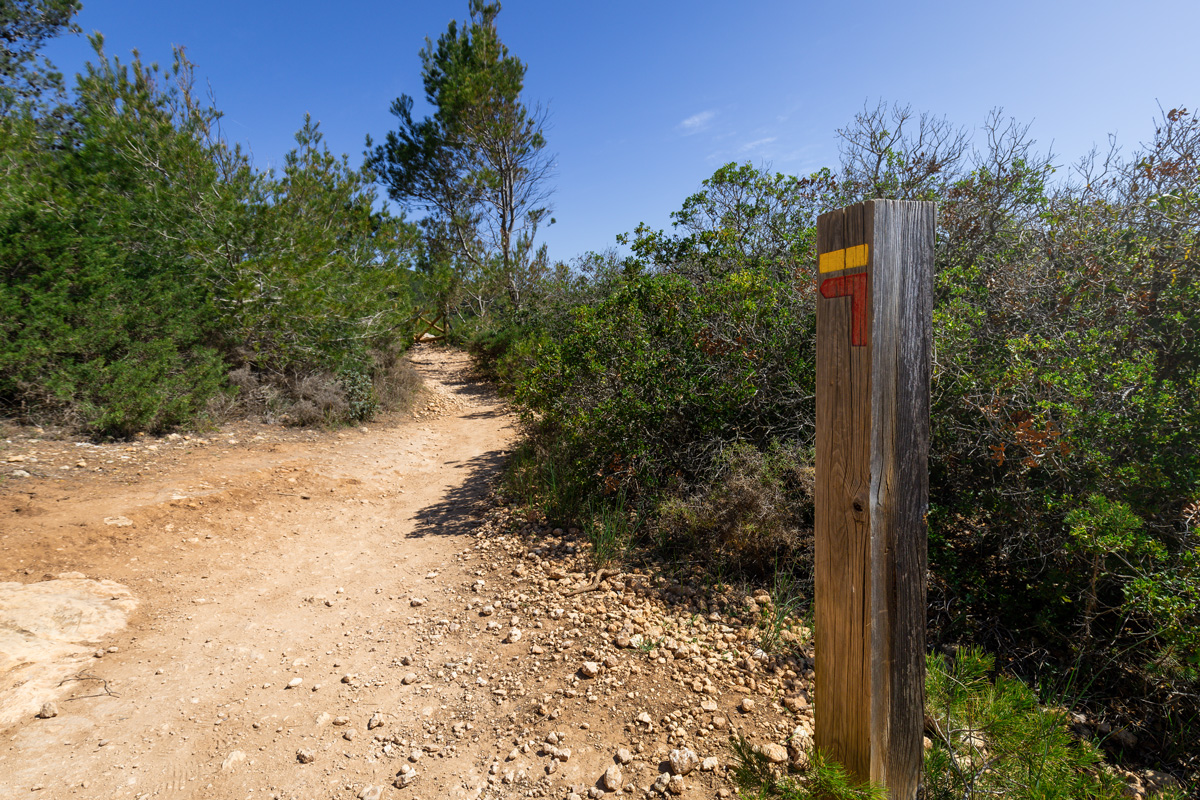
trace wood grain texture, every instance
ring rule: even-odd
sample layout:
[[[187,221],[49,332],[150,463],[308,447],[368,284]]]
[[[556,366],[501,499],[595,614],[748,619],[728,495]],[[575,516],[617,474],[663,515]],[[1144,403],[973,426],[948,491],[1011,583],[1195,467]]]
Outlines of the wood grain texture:
[[[870,691],[870,545],[869,514],[870,472],[870,378],[872,323],[868,308],[865,346],[852,346],[851,297],[823,298],[818,291],[816,370],[817,387],[815,525],[816,559],[816,746],[856,775],[869,775]],[[870,232],[865,204],[822,215],[818,221],[818,254],[869,243]],[[865,271],[869,284],[870,260],[866,267],[818,275],[820,281]]]
[[[923,706],[926,551],[925,516],[927,505],[934,203],[871,200],[818,218],[818,254],[862,244],[870,245],[866,268],[817,274],[817,280],[866,272],[870,296],[865,347],[852,346],[849,298],[817,296],[816,567],[816,745],[856,775],[886,783],[893,798],[914,798],[920,776]]]
[[[893,798],[915,798],[922,759],[926,601],[926,517],[928,493],[929,407],[932,340],[932,308],[935,207],[933,203],[874,201],[874,227],[878,253],[873,265],[874,360],[872,365],[871,460],[871,518],[873,575],[872,670],[872,777],[887,784]]]

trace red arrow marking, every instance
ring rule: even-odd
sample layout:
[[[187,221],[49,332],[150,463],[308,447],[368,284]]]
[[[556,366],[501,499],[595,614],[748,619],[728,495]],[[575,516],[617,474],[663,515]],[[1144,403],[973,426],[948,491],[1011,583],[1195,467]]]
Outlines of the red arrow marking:
[[[868,277],[866,272],[856,274],[825,279],[820,285],[821,295],[827,299],[850,296],[851,300],[851,346],[865,346],[867,342],[867,299]]]

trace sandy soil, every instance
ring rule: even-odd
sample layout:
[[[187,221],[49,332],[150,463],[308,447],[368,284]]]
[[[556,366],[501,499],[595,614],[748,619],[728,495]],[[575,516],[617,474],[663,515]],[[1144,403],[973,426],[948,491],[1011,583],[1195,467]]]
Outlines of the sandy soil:
[[[515,432],[513,417],[487,386],[469,379],[465,355],[425,345],[412,355],[430,393],[414,416],[339,433],[298,432],[244,424],[211,435],[96,447],[67,441],[11,440],[0,454],[7,475],[18,468],[30,474],[0,484],[0,582],[13,592],[89,586],[92,598],[124,608],[128,626],[89,640],[85,625],[46,662],[0,657],[0,703],[12,724],[0,724],[0,797],[368,798],[600,796],[606,770],[619,766],[625,794],[672,788],[687,797],[726,796],[727,726],[738,726],[765,742],[786,742],[797,722],[810,726],[803,658],[763,675],[742,632],[718,624],[719,615],[693,589],[649,576],[594,574],[577,536],[516,516],[489,496]],[[710,762],[667,788],[670,750],[686,746]],[[55,716],[36,716],[47,701],[57,703]],[[10,623],[10,635],[29,637],[29,631]],[[753,711],[741,699],[764,694]]]

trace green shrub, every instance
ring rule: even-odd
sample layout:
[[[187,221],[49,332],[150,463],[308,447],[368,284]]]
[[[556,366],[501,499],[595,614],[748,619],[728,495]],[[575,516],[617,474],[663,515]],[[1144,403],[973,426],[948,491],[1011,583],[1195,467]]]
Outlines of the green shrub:
[[[931,620],[935,639],[975,641],[1012,658],[1013,670],[1046,686],[1068,686],[1100,704],[1120,698],[1164,746],[1200,711],[1196,688],[1200,675],[1200,444],[1200,121],[1183,109],[1166,112],[1150,142],[1127,158],[1079,166],[1080,182],[1055,181],[1051,159],[1035,151],[1025,128],[994,114],[984,126],[982,151],[973,153],[944,121],[881,107],[842,132],[847,146],[842,171],[789,179],[747,166],[722,166],[674,216],[676,233],[639,228],[624,240],[632,256],[590,255],[575,276],[546,282],[545,298],[496,341],[497,373],[511,381],[538,447],[553,460],[559,499],[623,495],[643,509],[662,508],[656,529],[666,550],[690,546],[718,552],[722,542],[755,542],[735,557],[751,570],[777,563],[789,524],[756,504],[767,483],[732,476],[721,458],[736,441],[765,455],[774,440],[801,450],[813,441],[813,304],[811,274],[815,212],[878,194],[940,200],[935,286],[929,526]]]
[[[1125,781],[1107,767],[1092,743],[1075,739],[1069,731],[1065,711],[1040,706],[1035,693],[1018,680],[1004,674],[993,676],[993,659],[976,648],[963,648],[952,658],[931,655],[927,661],[926,688],[926,728],[932,742],[924,754],[921,797],[932,800],[998,796],[1018,800],[1119,800],[1127,795]],[[824,758],[818,750],[809,754],[809,767],[802,776],[789,775],[739,736],[731,739],[733,779],[743,794],[757,798],[820,798],[885,797],[886,788],[852,781],[841,766]],[[1164,798],[1183,797],[1182,793],[1170,789],[1155,796]]]
[[[118,359],[97,366],[94,371],[86,367],[74,376],[77,395],[73,401],[82,417],[82,425],[87,429],[115,436],[129,437],[138,432],[158,433],[192,421],[204,413],[210,399],[224,388],[224,364],[219,354],[211,348],[195,347],[181,353],[168,339],[135,344]]]
[[[1041,707],[1035,694],[1019,680],[1002,674],[990,679],[994,660],[977,648],[962,648],[951,661],[943,656],[931,656],[927,662],[926,694],[927,724],[934,746],[926,752],[924,768],[925,797],[934,800],[981,796],[1001,796],[1015,800],[1124,798],[1124,782],[1104,768],[1099,752],[1089,742],[1076,740],[1068,730],[1065,711]]]
[[[718,456],[707,479],[690,495],[669,497],[660,506],[653,526],[674,547],[702,554],[707,562],[766,576],[783,572],[800,575],[805,592],[811,598],[812,576],[813,475],[811,450],[774,439],[764,451],[743,442],[732,443]]]
[[[638,277],[595,305],[576,308],[573,327],[559,338],[535,338],[528,367],[522,370],[515,389],[518,401],[539,412],[539,424],[569,453],[574,472],[608,494],[621,488],[637,493],[701,478],[724,443],[742,439],[763,444],[776,436],[811,436],[811,391],[804,391],[811,371],[811,319],[793,286],[774,282],[764,273],[742,269],[700,287],[678,274]]]
[[[215,181],[216,168],[197,132],[207,121],[196,109],[178,110],[179,95],[156,90],[152,70],[135,61],[132,71],[101,56],[101,62],[79,78],[72,126],[34,116],[30,108],[0,118],[0,375],[0,403],[19,415],[56,418],[98,434],[125,436],[142,429],[160,430],[196,416],[222,387],[224,368],[215,349],[217,312],[205,287],[195,280],[200,265],[175,237],[198,236],[191,213],[206,202],[204,186]],[[151,158],[141,148],[152,141],[157,152]]]
[[[1092,691],[1156,693],[1160,677],[1194,682],[1200,657],[1194,630],[1200,622],[1200,543],[1183,511],[1200,496],[1200,450],[1192,433],[1200,425],[1199,272],[1196,258],[1200,207],[1200,124],[1185,112],[1169,111],[1146,148],[1081,186],[1051,186],[1049,160],[1035,156],[1020,126],[992,128],[992,151],[946,190],[938,249],[931,469],[930,554],[937,604],[951,613],[939,620],[949,631],[1028,655],[1031,664],[1093,664]]]
[[[211,407],[240,405],[305,423],[360,420],[373,414],[379,402],[375,354],[404,345],[409,307],[408,268],[415,240],[414,226],[374,209],[373,176],[328,153],[315,124],[307,119],[280,175],[256,172],[243,152],[220,139],[217,112],[194,95],[192,68],[179,50],[170,69],[108,57],[98,34],[93,39],[97,57],[78,78],[71,103],[51,110],[37,103],[4,108],[0,118],[0,410],[31,421],[55,420],[100,436],[122,436],[194,422]],[[241,399],[225,400],[231,382],[240,388]]]

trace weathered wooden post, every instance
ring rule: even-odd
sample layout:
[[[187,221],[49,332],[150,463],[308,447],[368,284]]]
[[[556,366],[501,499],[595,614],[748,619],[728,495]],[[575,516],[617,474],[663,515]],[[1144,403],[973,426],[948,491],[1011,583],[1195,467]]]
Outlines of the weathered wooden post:
[[[926,579],[926,539],[933,268],[935,203],[875,200],[822,215],[818,221],[815,551],[816,650],[815,743],[826,755],[844,764],[853,775],[885,783],[893,800],[909,800],[916,795],[922,761]]]

